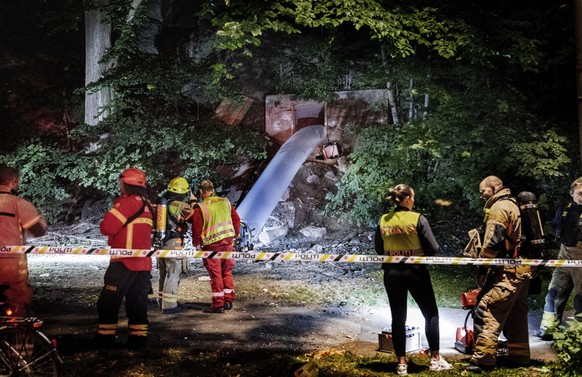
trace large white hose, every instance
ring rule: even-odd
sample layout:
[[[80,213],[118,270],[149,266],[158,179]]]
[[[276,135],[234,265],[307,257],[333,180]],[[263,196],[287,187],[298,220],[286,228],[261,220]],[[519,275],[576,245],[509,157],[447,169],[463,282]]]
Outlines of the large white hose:
[[[324,138],[324,127],[320,125],[313,125],[301,129],[292,136],[284,143],[237,208],[238,214],[254,235],[258,235],[299,169],[313,151],[315,147],[321,144]]]

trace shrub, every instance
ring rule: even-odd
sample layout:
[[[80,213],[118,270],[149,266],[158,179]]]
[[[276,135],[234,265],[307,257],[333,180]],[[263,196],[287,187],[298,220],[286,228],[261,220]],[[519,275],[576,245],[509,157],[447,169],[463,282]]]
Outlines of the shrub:
[[[553,346],[556,350],[561,361],[557,367],[561,376],[578,376],[582,374],[582,322],[572,322],[569,328],[560,327],[563,331],[554,333],[554,338],[555,340]]]
[[[48,142],[33,140],[28,146],[19,148],[12,153],[0,157],[0,161],[20,169],[21,178],[21,194],[34,203],[51,222],[63,219],[64,213],[80,199],[117,195],[119,188],[118,178],[121,171],[130,166],[141,168],[147,173],[149,186],[153,195],[163,189],[169,180],[178,174],[193,182],[206,178],[217,180],[216,167],[226,163],[239,164],[244,158],[261,159],[265,157],[265,140],[243,130],[226,127],[215,122],[205,123],[185,122],[178,124],[163,120],[145,120],[137,118],[117,118],[115,122],[110,122],[98,127],[82,126],[75,131],[75,139],[80,151],[68,151]],[[96,146],[90,150],[80,147],[94,142]]]

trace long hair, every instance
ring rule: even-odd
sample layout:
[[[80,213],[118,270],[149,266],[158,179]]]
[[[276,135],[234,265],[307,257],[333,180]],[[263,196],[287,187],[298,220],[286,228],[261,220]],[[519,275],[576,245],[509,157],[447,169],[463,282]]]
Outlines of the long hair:
[[[407,184],[399,184],[395,186],[388,189],[388,194],[387,199],[388,201],[397,205],[401,203],[406,197],[412,196],[413,192],[412,187]]]

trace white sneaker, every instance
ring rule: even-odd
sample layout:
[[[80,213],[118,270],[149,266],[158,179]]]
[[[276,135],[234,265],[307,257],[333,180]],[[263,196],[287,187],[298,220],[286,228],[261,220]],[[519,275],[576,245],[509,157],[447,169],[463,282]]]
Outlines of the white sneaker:
[[[440,357],[439,359],[431,359],[429,366],[429,370],[434,371],[444,371],[452,369],[452,367],[444,358]]]
[[[407,374],[407,364],[398,364],[397,367],[396,371],[398,376],[406,376]]]

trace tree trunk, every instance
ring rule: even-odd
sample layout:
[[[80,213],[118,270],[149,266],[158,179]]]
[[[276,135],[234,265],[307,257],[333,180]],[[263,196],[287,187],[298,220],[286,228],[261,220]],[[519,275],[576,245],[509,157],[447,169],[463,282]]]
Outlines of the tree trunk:
[[[425,121],[428,116],[428,110],[430,102],[429,94],[428,93],[424,95],[424,106],[423,114],[422,116]]]
[[[394,92],[392,88],[392,82],[388,81],[387,84],[387,88],[388,100],[391,111],[392,116],[392,120],[394,124],[399,124],[400,122],[398,114],[398,109],[396,99]],[[388,68],[386,55],[384,46],[381,46],[381,56],[383,65],[385,68],[388,76]]]
[[[410,100],[409,107],[409,121],[413,121],[415,119],[414,104],[414,97],[413,93],[414,85],[414,79],[411,78],[409,81],[409,102]]]
[[[103,75],[106,70],[110,68],[110,64],[100,62],[106,52],[111,46],[111,25],[104,22],[104,15],[102,11],[98,9],[90,9],[85,12],[85,48],[86,52],[85,71],[85,85],[95,82]],[[85,123],[89,125],[95,125],[105,118],[108,114],[101,109],[110,102],[113,94],[109,88],[102,88],[95,91],[85,93]],[[100,0],[99,5],[107,4],[107,0]]]
[[[399,124],[400,123],[397,106],[393,90],[392,89],[392,84],[391,82],[387,82],[387,86],[388,100],[391,111],[393,123],[395,124]]]
[[[578,126],[579,136],[580,158],[580,162],[582,166],[582,0],[575,0],[576,34],[576,73],[577,87],[578,109]]]
[[[425,93],[424,98],[424,103],[423,116],[422,114],[423,120],[427,120],[429,113],[430,97],[429,93]],[[427,91],[430,87],[431,79],[432,79],[432,75],[430,66],[429,65],[429,70],[427,76]],[[431,57],[429,53],[429,62],[431,61]]]

